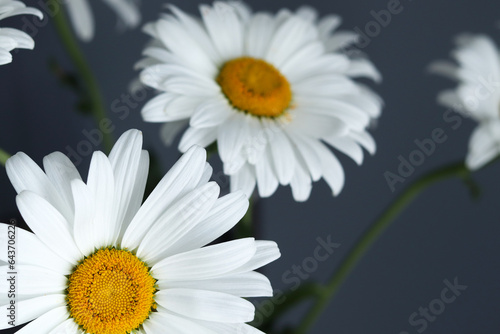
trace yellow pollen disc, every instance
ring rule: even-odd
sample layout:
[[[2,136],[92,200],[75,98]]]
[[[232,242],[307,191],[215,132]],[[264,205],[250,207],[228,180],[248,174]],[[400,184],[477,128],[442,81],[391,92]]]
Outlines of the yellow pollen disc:
[[[288,81],[275,67],[265,61],[248,57],[242,57],[227,62],[223,66],[217,78],[217,81],[226,97],[227,97],[234,107],[240,110],[256,116],[269,117],[276,117],[282,115],[289,106],[291,102],[292,94]]]
[[[134,255],[128,251],[113,249],[101,249],[82,261],[76,268],[69,278],[69,285],[67,291],[67,298],[70,314],[74,321],[84,329],[85,333],[96,334],[126,334],[139,327],[148,317],[151,311],[156,308],[154,297],[156,280],[150,275],[148,267]]]

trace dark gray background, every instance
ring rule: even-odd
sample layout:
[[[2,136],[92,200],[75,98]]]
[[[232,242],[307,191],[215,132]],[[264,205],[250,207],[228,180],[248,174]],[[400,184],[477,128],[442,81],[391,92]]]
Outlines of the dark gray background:
[[[341,244],[340,248],[310,276],[317,281],[326,280],[361,233],[397,195],[403,187],[433,168],[464,158],[473,123],[467,120],[455,131],[442,118],[445,109],[435,103],[436,92],[452,86],[451,82],[426,74],[425,68],[433,60],[447,57],[452,47],[452,37],[461,32],[487,33],[500,43],[500,32],[494,24],[500,17],[500,5],[492,0],[457,1],[451,0],[432,1],[402,0],[403,9],[364,50],[383,74],[384,82],[375,88],[387,103],[374,134],[378,148],[377,155],[367,158],[361,167],[339,154],[346,173],[346,185],[341,195],[334,199],[323,181],[316,183],[309,202],[301,204],[294,202],[288,189],[282,187],[273,197],[260,201],[260,238],[278,241],[283,257],[266,269],[275,287],[282,290],[292,286],[281,279],[284,273],[313,255],[319,237],[326,239],[330,234],[333,241]],[[500,330],[499,245],[500,226],[498,165],[493,165],[473,175],[483,189],[483,196],[474,202],[460,181],[453,179],[432,186],[407,209],[375,244],[338,293],[311,333],[418,333],[407,321],[411,314],[440,296],[446,278],[452,282],[455,277],[469,288],[425,329],[425,333],[496,333]],[[60,45],[53,28],[50,24],[38,30],[35,50],[15,53],[13,64],[0,67],[0,146],[11,152],[24,151],[40,163],[43,156],[57,150],[66,152],[67,144],[74,149],[84,137],[81,130],[94,128],[93,120],[74,113],[75,95],[60,84],[47,68],[48,59],[55,56],[67,69],[72,66]],[[97,24],[95,40],[83,48],[100,82],[108,105],[127,91],[127,85],[136,73],[131,69],[147,39],[139,30],[117,33],[115,15],[99,1],[93,1]],[[416,147],[413,140],[428,138],[435,128],[443,128],[448,138],[403,185],[399,184],[395,193],[391,192],[382,175],[386,171],[396,172],[399,154],[407,157]],[[323,14],[338,13],[344,17],[343,29],[363,28],[374,19],[370,12],[387,9],[388,0],[353,0],[325,1],[308,1]],[[144,130],[147,148],[161,156],[163,171],[167,170],[178,156],[176,147],[165,148],[159,143],[158,126],[141,122],[140,106],[131,109],[130,116],[123,121],[112,115],[116,136],[132,127]],[[15,204],[15,194],[4,172],[0,169],[0,219],[5,220],[19,216]],[[282,7],[297,8],[301,3],[297,1],[259,1],[249,3],[256,10],[275,11]],[[145,21],[156,19],[163,5],[162,1],[146,0],[142,7]],[[198,1],[178,0],[173,3],[190,12],[195,12]],[[305,309],[304,304],[284,322],[292,325]],[[22,26],[19,16],[1,24]],[[79,168],[86,176],[89,160],[87,156]]]

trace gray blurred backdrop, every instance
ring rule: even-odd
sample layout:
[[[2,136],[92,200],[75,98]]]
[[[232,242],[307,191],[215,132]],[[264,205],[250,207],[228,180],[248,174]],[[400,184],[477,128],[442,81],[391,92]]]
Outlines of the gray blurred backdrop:
[[[426,66],[435,59],[447,58],[455,35],[462,32],[487,33],[500,44],[500,31],[495,24],[500,18],[500,4],[490,0],[439,1],[401,0],[403,10],[380,28],[363,49],[383,74],[383,83],[374,87],[387,103],[376,128],[372,132],[378,147],[376,156],[367,156],[362,167],[338,153],[346,173],[346,187],[336,199],[332,197],[329,189],[323,181],[316,183],[309,201],[301,204],[293,201],[289,187],[281,187],[273,197],[259,201],[259,238],[277,240],[282,252],[282,258],[265,269],[276,289],[283,290],[296,286],[302,279],[291,270],[305,265],[311,273],[301,274],[319,282],[327,279],[362,232],[407,185],[423,174],[439,166],[463,159],[474,123],[466,118],[457,130],[443,120],[444,109],[436,104],[436,94],[442,89],[452,87],[452,82],[426,73]],[[473,175],[482,189],[482,197],[473,201],[461,181],[454,178],[432,186],[409,207],[374,245],[349,278],[311,332],[315,334],[332,333],[498,333],[500,328],[499,283],[500,181],[497,163]],[[35,50],[15,53],[13,64],[0,67],[0,146],[12,153],[24,151],[39,163],[45,155],[57,150],[68,153],[67,147],[75,148],[95,126],[93,120],[75,112],[76,95],[62,85],[49,69],[49,59],[56,59],[62,67],[71,70],[72,65],[61,46],[51,23],[37,30]],[[108,106],[119,101],[136,73],[132,68],[148,38],[139,30],[118,32],[116,17],[101,1],[92,1],[97,26],[95,39],[82,47],[99,80]],[[387,9],[390,0],[313,0],[307,2],[322,14],[337,13],[345,19],[341,29],[365,31],[366,25],[376,21],[372,13]],[[142,102],[129,108],[129,115],[123,120],[111,113],[115,138],[129,128],[140,128],[145,134],[145,147],[159,155],[163,171],[167,170],[179,156],[175,146],[166,149],[159,141],[159,125],[143,123],[140,116]],[[403,184],[397,183],[395,192],[391,192],[384,177],[386,171],[396,172],[400,155],[407,158],[417,147],[414,141],[429,138],[435,128],[442,128],[447,138]],[[2,167],[0,173],[0,219],[20,218],[15,203],[15,194]],[[254,10],[275,11],[283,7],[294,9],[305,3],[295,0],[254,0],[249,3]],[[319,238],[341,244],[327,260],[315,264],[311,261]],[[441,291],[456,278],[459,284],[468,286],[453,302],[440,309]],[[142,3],[144,22],[156,19],[163,8],[164,1],[148,0]],[[418,315],[413,326],[409,321],[411,315],[430,304],[439,315],[427,317]],[[281,326],[293,325],[308,307],[307,303],[290,313]],[[192,14],[197,11],[198,0],[170,1]],[[23,26],[22,16],[2,21],[2,26]],[[78,169],[86,176],[90,157],[85,156]],[[30,0],[27,4],[38,7],[38,0]],[[221,170],[218,161],[214,158],[215,170]]]

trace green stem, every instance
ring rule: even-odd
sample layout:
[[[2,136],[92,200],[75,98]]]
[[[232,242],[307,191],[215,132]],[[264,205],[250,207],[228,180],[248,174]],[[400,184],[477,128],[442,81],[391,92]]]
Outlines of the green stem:
[[[61,7],[58,0],[48,0],[53,4],[55,8],[59,8],[53,17],[53,21],[62,43],[69,55],[86,87],[88,96],[91,104],[91,111],[96,121],[98,127],[101,120],[106,118],[106,109],[104,105],[104,100],[101,94],[98,83],[93,73],[82,52],[64,11]],[[109,152],[113,145],[113,139],[110,133],[103,131],[103,145],[106,151]]]
[[[9,154],[5,151],[1,149],[0,150],[0,163],[3,167],[4,165],[5,167],[6,161],[12,156]]]
[[[324,287],[315,283],[303,283],[296,289],[285,292],[280,296],[273,300],[274,304],[274,308],[271,315],[267,315],[268,310],[264,309],[268,306],[264,304],[259,311],[260,314],[266,314],[265,318],[258,326],[258,328],[266,333],[270,333],[274,325],[275,320],[276,320],[294,306],[304,301],[314,298],[319,298],[324,292]]]
[[[292,332],[295,334],[305,334],[314,324],[319,316],[324,310],[348,275],[352,272],[356,265],[370,247],[379,237],[383,232],[406,207],[425,189],[438,181],[457,176],[465,180],[469,180],[468,176],[470,173],[463,162],[461,162],[437,170],[425,175],[416,181],[403,191],[400,195],[376,221],[365,232],[354,246],[340,265],[325,288],[324,293],[318,298],[316,303],[308,312],[299,327]]]

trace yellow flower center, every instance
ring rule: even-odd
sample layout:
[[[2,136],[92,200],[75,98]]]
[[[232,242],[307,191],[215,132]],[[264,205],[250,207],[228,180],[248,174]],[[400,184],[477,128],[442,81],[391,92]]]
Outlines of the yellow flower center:
[[[106,248],[98,251],[82,261],[76,268],[69,278],[69,285],[67,291],[67,298],[70,314],[74,321],[84,329],[85,333],[96,334],[126,334],[139,327],[148,317],[151,311],[156,308],[154,297],[156,280],[150,275],[148,266],[129,251]]]
[[[233,106],[240,110],[256,116],[267,117],[277,117],[283,114],[290,104],[292,96],[290,85],[285,77],[273,66],[265,61],[248,57],[242,57],[226,62],[223,66],[217,78],[217,81],[226,97],[227,97]]]

